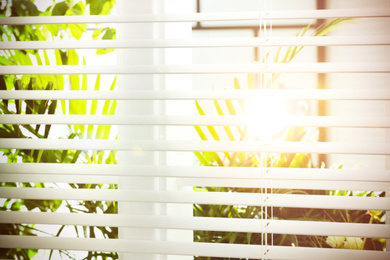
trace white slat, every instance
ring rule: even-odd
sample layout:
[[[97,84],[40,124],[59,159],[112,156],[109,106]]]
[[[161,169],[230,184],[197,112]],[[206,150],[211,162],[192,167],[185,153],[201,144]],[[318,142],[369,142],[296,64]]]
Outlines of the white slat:
[[[329,190],[378,191],[385,191],[389,181],[387,182],[379,182],[369,181],[365,182],[349,180],[347,181],[329,181],[307,180],[270,180],[231,178],[202,178],[198,177],[192,178],[180,177],[176,177],[179,186],[197,186],[220,187],[262,188],[271,186],[275,189],[298,189],[321,190]],[[5,174],[3,172],[0,176],[0,182],[33,182],[56,183],[72,183],[117,184],[121,181],[117,176],[93,176],[93,178],[89,175],[62,175],[56,174],[52,175],[44,174]],[[144,176],[144,179],[151,178],[148,176]]]
[[[140,23],[163,22],[186,22],[209,21],[239,21],[258,20],[261,18],[262,20],[285,19],[316,19],[337,18],[390,17],[390,9],[382,8],[372,8],[370,9],[349,9],[305,10],[272,11],[262,12],[247,12],[225,13],[199,13],[177,14],[144,14],[124,16],[118,15],[60,16],[19,17],[0,17],[0,24],[7,25],[42,24],[68,24],[91,23]]]
[[[344,223],[312,221],[274,220],[248,219],[209,217],[184,217],[140,215],[110,214],[85,214],[63,213],[35,212],[9,212],[0,212],[0,223],[47,224],[70,225],[97,226],[131,227],[142,228],[176,229],[193,230],[223,231],[226,232],[248,232],[253,233],[261,227],[269,233],[305,235],[349,236],[359,237],[386,238],[390,237],[390,226],[356,223]]]
[[[216,74],[239,73],[305,73],[381,73],[390,72],[390,62],[354,63],[347,63],[324,62],[320,63],[284,63],[262,64],[207,64],[175,65],[161,65],[157,66],[149,65],[125,66],[113,65],[109,66],[89,65],[65,65],[59,66],[55,65],[51,66],[47,65],[37,66],[30,65],[20,66],[4,66],[0,72],[3,75],[13,74],[22,75],[45,75],[88,74],[113,74],[117,75],[124,74]]]
[[[38,50],[49,49],[88,49],[111,48],[119,49],[130,48],[190,48],[213,47],[255,47],[262,46],[266,47],[281,46],[339,46],[385,45],[390,44],[390,37],[385,35],[377,35],[379,36],[361,37],[353,36],[349,37],[341,36],[330,36],[324,37],[320,36],[312,37],[268,37],[263,39],[259,38],[217,38],[183,39],[157,39],[149,40],[145,39],[133,40],[101,40],[65,41],[34,41],[0,42],[0,49],[7,50],[21,50],[34,49]]]
[[[0,173],[9,173],[13,175],[20,174],[65,175],[72,179],[76,175],[103,176],[133,176],[166,177],[184,177],[217,178],[247,179],[282,180],[302,180],[335,181],[390,182],[390,170],[366,169],[367,168],[352,169],[329,169],[307,168],[282,168],[234,167],[203,167],[181,166],[168,166],[134,165],[76,164],[38,163],[20,163],[16,164],[2,163],[0,166]]]
[[[43,237],[25,236],[14,236],[0,235],[0,246],[7,248],[31,248],[93,251],[108,252],[121,252],[144,253],[154,254],[202,256],[246,258],[255,259],[261,257],[264,251],[269,259],[292,259],[309,260],[316,259],[320,260],[337,259],[345,259],[364,260],[369,259],[386,260],[390,257],[390,252],[382,251],[360,250],[348,250],[328,248],[287,247],[275,246],[267,246],[267,248],[257,245],[244,245],[236,244],[212,243],[176,242],[135,240],[117,239],[98,239],[76,238]]]
[[[256,90],[217,90],[167,91],[141,91],[143,90],[135,91],[63,91],[53,90],[55,91],[28,90],[8,91],[0,90],[0,98],[7,99],[19,99],[42,100],[56,99],[57,100],[105,100],[109,99],[114,100],[213,100],[237,100],[241,99],[250,100],[255,100],[268,95],[274,97],[282,99],[302,99],[325,100],[386,100],[390,99],[390,89],[374,90],[375,89],[342,90],[320,89],[305,90],[301,89],[288,90],[274,89],[270,90],[262,89]]]
[[[87,200],[131,202],[168,203],[196,204],[235,205],[260,206],[289,207],[308,208],[333,209],[370,210],[390,210],[390,198],[380,197],[329,196],[323,195],[302,195],[280,194],[239,193],[225,192],[188,192],[166,191],[144,191],[101,189],[61,189],[39,188],[26,188],[0,187],[0,197],[5,198],[23,198],[45,200],[51,199],[58,200]]]
[[[238,141],[157,141],[148,140],[146,141],[122,140],[102,140],[80,139],[30,139],[8,138],[6,139],[0,139],[0,148],[9,149],[27,149],[50,150],[124,150],[129,151],[133,150],[142,151],[185,151],[189,152],[198,151],[221,152],[259,152],[276,153],[280,152],[287,153],[298,153],[349,154],[365,154],[390,155],[390,145],[387,143],[369,143],[335,142],[280,142]]]
[[[199,178],[181,178],[177,179],[177,183],[184,186],[221,187],[260,188],[266,188],[271,187],[274,189],[294,189],[317,190],[341,190],[364,191],[385,191],[388,184],[390,183],[382,182],[358,182],[350,180],[351,181],[322,181],[300,180],[268,180],[235,179],[225,179]]]
[[[0,115],[0,122],[7,124],[70,124],[93,125],[148,125],[193,126],[244,126],[248,124],[248,119],[244,116],[195,116],[191,115],[175,116],[140,116],[87,115]],[[290,116],[277,119],[282,125],[287,126],[318,127],[372,127],[376,128],[381,127],[390,127],[390,117],[347,117],[325,116]],[[261,116],[257,119],[261,120]]]

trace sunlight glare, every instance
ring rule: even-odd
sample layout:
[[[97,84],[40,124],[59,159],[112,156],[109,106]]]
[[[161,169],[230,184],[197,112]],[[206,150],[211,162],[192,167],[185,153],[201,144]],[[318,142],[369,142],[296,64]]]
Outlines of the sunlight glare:
[[[284,126],[287,113],[285,104],[279,98],[272,96],[268,95],[259,97],[247,103],[246,112],[246,118],[248,129],[249,135],[262,140],[269,140],[283,128]]]

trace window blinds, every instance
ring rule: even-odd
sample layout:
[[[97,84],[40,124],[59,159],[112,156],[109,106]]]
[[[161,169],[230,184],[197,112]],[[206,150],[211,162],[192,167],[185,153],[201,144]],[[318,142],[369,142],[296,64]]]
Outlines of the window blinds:
[[[384,167],[342,168],[291,168],[269,165],[268,161],[275,154],[339,154],[388,157],[390,153],[387,133],[387,142],[347,141],[331,141],[313,142],[270,140],[206,141],[191,137],[187,140],[77,139],[43,139],[1,138],[0,149],[47,150],[131,151],[135,149],[154,152],[205,152],[225,154],[255,153],[259,155],[260,167],[219,167],[191,165],[187,166],[158,164],[151,165],[115,164],[1,163],[0,182],[32,182],[118,184],[121,177],[131,177],[174,179],[180,187],[227,187],[239,192],[155,189],[151,190],[127,189],[85,189],[22,187],[0,187],[0,198],[39,200],[101,201],[130,202],[199,205],[230,205],[240,210],[253,206],[260,209],[260,215],[247,217],[192,216],[192,208],[187,216],[169,214],[96,214],[23,211],[0,211],[0,222],[7,224],[31,224],[101,226],[158,230],[178,230],[228,232],[232,238],[235,233],[260,234],[261,239],[254,243],[182,242],[180,237],[171,241],[167,239],[117,239],[0,235],[0,248],[21,248],[113,252],[155,255],[252,259],[388,259],[389,253],[381,249],[371,250],[356,248],[329,248],[276,244],[273,236],[277,234],[305,236],[389,239],[390,226],[384,223],[352,222],[347,219],[343,222],[284,219],[279,218],[272,212],[284,208],[322,210],[328,209],[349,212],[365,211],[390,212],[390,201],[388,197],[390,177],[389,169]],[[2,100],[84,100],[165,101],[175,100],[188,102],[201,101],[256,101],[260,97],[276,96],[284,101],[308,100],[390,102],[390,88],[371,88],[368,83],[364,89],[355,89],[351,86],[339,89],[271,89],[259,84],[258,89],[195,90],[138,90],[122,91],[64,90],[0,90]],[[270,61],[244,64],[181,64],[107,65],[42,65],[2,66],[1,75],[49,75],[124,74],[128,75],[185,74],[254,74],[264,79],[270,79],[274,73],[365,73],[381,76],[390,71],[390,63],[385,61],[356,62],[352,60],[315,63],[308,62],[274,63]],[[151,48],[260,47],[262,52],[281,46],[367,46],[379,48],[390,44],[390,35],[287,37],[272,36],[263,32],[262,37],[236,38],[154,39],[76,41],[16,42],[4,41],[0,43],[2,50],[48,49]],[[244,13],[154,14],[91,16],[15,17],[0,17],[1,25],[52,24],[117,23],[144,24],[213,21],[258,21],[262,30],[271,30],[271,20],[348,18],[369,19],[389,19],[390,10],[385,8],[372,9],[286,10],[280,11],[266,10]],[[242,127],[249,123],[244,115],[196,115],[195,110],[193,115],[133,115],[74,115],[0,114],[0,122],[5,125],[116,125],[139,126],[219,126]],[[389,113],[372,116],[315,115],[299,116],[291,115],[283,119],[283,127],[303,127],[385,129],[390,127]],[[332,190],[369,191],[368,195],[354,196],[349,193],[343,196],[305,192],[299,195],[288,191],[297,190]]]

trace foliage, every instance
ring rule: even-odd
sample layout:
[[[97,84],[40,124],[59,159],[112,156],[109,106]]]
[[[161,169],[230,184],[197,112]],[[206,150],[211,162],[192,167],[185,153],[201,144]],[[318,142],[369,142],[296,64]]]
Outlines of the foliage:
[[[194,216],[203,217],[248,218],[261,218],[287,220],[323,221],[361,223],[384,223],[384,212],[319,209],[295,208],[273,207],[271,216],[271,208],[266,209],[261,207],[249,206],[215,205],[193,204]],[[260,233],[244,233],[195,230],[194,235],[194,241],[202,242],[248,244],[262,244],[263,240],[274,245],[312,247],[327,247],[360,249],[383,250],[385,245],[383,240],[379,239],[343,237],[308,236],[281,234],[268,235],[267,239]],[[239,166],[244,167],[267,167],[310,168],[315,167],[311,154],[300,153],[296,154],[285,153],[261,155],[257,153],[231,152],[218,153],[214,152],[194,152],[202,166],[213,167]],[[248,133],[248,126],[243,126],[218,128],[211,126],[204,127],[195,126],[198,135],[203,142],[211,139],[218,141],[225,139],[230,141],[249,140],[255,138]],[[384,196],[370,191],[362,192],[321,190],[277,189],[273,188],[271,193],[287,194],[300,194],[344,196]],[[275,134],[274,139],[288,141],[315,142],[317,138],[316,132],[311,132],[309,128],[299,127],[290,127],[284,129],[281,133]],[[245,115],[248,108],[245,100],[236,101],[228,100],[223,103],[217,100],[213,100],[213,113],[220,115]],[[193,187],[196,192],[229,192],[270,193],[272,189],[256,188],[216,187]],[[264,61],[270,58],[274,62],[290,62],[304,47],[298,47],[290,47],[285,50],[280,47],[275,53],[273,58],[268,52]],[[351,19],[336,19],[324,23],[315,29],[312,36],[322,36],[335,29],[342,23]],[[266,87],[278,85],[279,74],[273,74],[272,79],[261,78]],[[248,84],[247,89],[255,89],[254,75],[248,75]],[[310,24],[295,35],[298,37],[303,36],[309,31]],[[196,106],[199,115],[206,115],[198,100]],[[236,77],[234,81],[234,89],[242,89]],[[199,260],[216,259],[212,257],[195,257]]]
[[[59,101],[55,100],[4,100],[0,100],[0,114],[53,114],[61,112],[65,114],[114,114],[116,109],[116,101],[107,100],[102,104],[95,100],[88,104],[86,100]],[[116,0],[104,0],[81,2],[65,1],[54,3],[43,12],[39,11],[33,1],[25,0],[15,0],[0,9],[1,16],[45,16],[90,14],[94,15],[109,14]],[[2,154],[7,157],[7,163],[25,162],[39,163],[116,163],[115,151],[107,153],[103,151],[47,150],[1,149]],[[53,25],[29,25],[1,26],[0,36],[2,41],[40,41],[72,38],[79,39],[84,36],[87,28],[86,24],[55,24]],[[88,86],[87,76],[72,75],[68,76],[58,75],[0,75],[0,90],[64,90],[69,88],[73,90],[86,90]],[[25,210],[38,210],[42,212],[50,211],[54,212],[61,207],[67,207],[70,212],[98,213],[117,213],[117,203],[110,201],[81,201],[73,202],[53,200],[6,199],[0,210],[16,211]],[[50,57],[54,57],[56,65],[79,65],[81,60],[86,65],[86,60],[75,51],[71,50],[38,51],[34,50],[1,50],[0,65],[50,65]],[[0,138],[57,138],[51,125],[22,125],[0,124]],[[63,126],[64,135],[59,138],[75,139],[82,138],[108,139],[110,132],[110,126],[78,125]],[[27,235],[36,235],[43,232],[30,224],[1,224],[0,229],[2,234]],[[30,259],[37,253],[37,249],[0,249],[0,258]],[[84,237],[95,237],[98,230],[105,238],[117,238],[117,228],[111,227],[91,227],[82,227]],[[0,182],[1,187],[31,187],[42,188],[57,187],[55,183],[10,183]],[[76,189],[86,188],[93,189],[116,189],[115,185],[67,183],[69,187]],[[92,259],[100,256],[104,259],[117,258],[117,253],[108,253],[89,252],[87,258]],[[103,39],[115,39],[115,28],[104,28]],[[99,91],[101,78],[99,74],[94,84],[94,89]],[[66,226],[61,226],[56,233],[50,234],[58,237]],[[97,28],[94,33],[94,40],[103,32]],[[97,54],[104,54],[114,50],[97,50]],[[73,257],[67,251],[59,251],[64,256]],[[111,85],[110,90],[115,89],[115,78]],[[75,232],[79,237],[79,228],[74,226]]]

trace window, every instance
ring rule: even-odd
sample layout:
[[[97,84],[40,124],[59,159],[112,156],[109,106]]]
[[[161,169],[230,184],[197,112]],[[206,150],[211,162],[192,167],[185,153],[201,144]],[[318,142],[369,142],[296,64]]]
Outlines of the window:
[[[60,2],[37,8],[28,0],[3,3],[1,54],[1,137],[0,196],[2,200],[0,245],[2,257],[48,258],[53,257],[143,259],[386,259],[390,254],[386,250],[390,232],[386,217],[390,210],[389,189],[389,108],[390,90],[386,84],[389,77],[389,5],[386,0],[332,1],[258,1],[164,1],[110,1]]]

